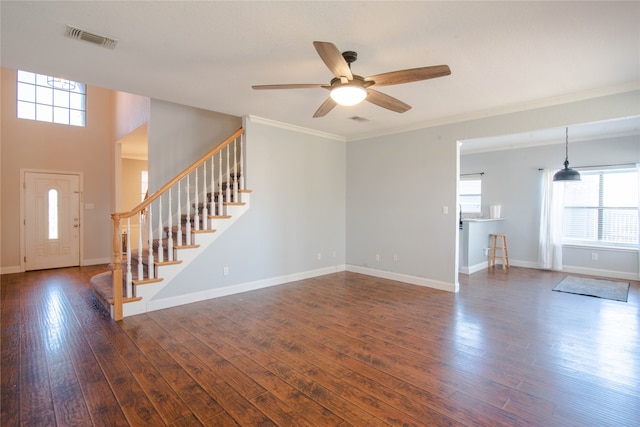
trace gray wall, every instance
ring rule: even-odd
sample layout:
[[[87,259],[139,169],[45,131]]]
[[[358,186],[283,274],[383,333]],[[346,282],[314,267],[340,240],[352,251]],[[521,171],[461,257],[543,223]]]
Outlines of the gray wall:
[[[252,190],[250,209],[183,272],[154,298],[158,300],[196,292],[205,292],[213,289],[307,272],[312,270],[343,266],[345,258],[345,191],[346,151],[344,142],[270,126],[249,121],[245,124],[247,153],[246,158],[246,187]],[[223,276],[223,267],[229,267],[229,275]]]
[[[242,118],[158,100],[151,100],[149,129],[148,134],[149,194],[151,194],[215,146],[242,126]]]
[[[423,278],[428,282],[449,284],[450,288],[457,285],[457,264],[458,220],[457,214],[458,142],[472,138],[509,134],[595,121],[640,115],[640,91],[633,91],[588,100],[495,116],[358,141],[349,142],[347,148],[347,264],[390,273],[400,279],[405,275],[414,278]],[[538,197],[537,168],[554,165],[564,160],[561,153],[549,152],[547,157],[530,160],[531,174],[523,177],[521,173],[522,167],[504,157],[495,159],[496,170],[490,174],[501,182],[500,193],[487,192],[485,203],[503,203],[504,215],[514,219],[506,231],[509,235],[510,258],[532,261],[537,259],[537,253],[528,242],[538,229],[537,204],[531,205],[531,200]],[[637,147],[631,141],[620,157],[628,156],[625,161],[637,159]],[[572,164],[578,165],[585,161],[576,146],[571,155]],[[477,164],[465,163],[465,171],[476,172]],[[449,206],[449,215],[442,214],[442,206]],[[506,201],[504,194],[512,194],[515,199]],[[393,262],[393,254],[398,254],[398,261]],[[379,262],[374,257],[378,253],[382,256]],[[529,190],[523,191],[523,184]]]
[[[508,234],[509,255],[512,264],[530,267],[537,267],[542,175],[538,168],[561,168],[565,153],[563,140],[560,145],[553,145],[462,155],[460,161],[461,173],[485,172],[483,179],[483,214],[488,217],[488,207],[492,204],[501,204],[504,219],[501,223],[502,231]],[[563,262],[565,269],[574,271],[581,269],[583,273],[609,275],[625,273],[637,277],[638,273],[638,257],[637,252],[621,250],[565,247],[563,251]],[[570,160],[572,166],[636,163],[640,161],[640,136],[630,136],[611,139],[570,143]],[[591,253],[598,253],[598,261],[591,260]]]

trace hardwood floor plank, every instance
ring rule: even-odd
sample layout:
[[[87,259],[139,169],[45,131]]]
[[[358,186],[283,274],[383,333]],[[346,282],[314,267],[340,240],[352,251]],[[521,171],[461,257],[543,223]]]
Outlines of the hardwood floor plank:
[[[49,367],[49,372],[51,383],[51,391],[53,399],[57,424],[63,426],[76,426],[91,425],[92,421],[77,377],[72,362],[70,361],[66,363],[60,363]]]
[[[223,407],[228,414],[241,423],[257,423],[265,425],[274,424],[259,411],[245,398],[228,384],[216,376],[209,366],[188,349],[189,335],[186,331],[182,332],[173,329],[170,339],[158,336],[158,340],[165,349],[212,397]],[[173,323],[170,318],[167,323],[162,321],[163,313],[154,312],[150,315],[162,327],[172,327]]]
[[[637,426],[640,408],[640,281],[631,281],[628,303],[555,292],[551,290],[566,274],[513,267],[506,271],[483,271],[460,278],[460,294],[455,294],[352,273],[342,272],[135,316],[114,323],[97,301],[87,283],[92,275],[106,270],[106,265],[4,275],[0,276],[1,425],[210,426],[296,425],[309,426],[436,425],[490,426]]]
[[[331,409],[337,415],[355,425],[370,426],[383,426],[388,424],[377,418],[357,406],[351,404],[309,378],[285,365],[277,362],[275,362],[266,367],[272,372],[298,389],[307,396],[313,400],[326,407]]]
[[[123,328],[161,374],[176,393],[181,396],[183,400],[201,422],[223,412],[223,408],[163,349],[147,330],[150,325],[155,323],[145,315],[141,315],[125,319],[121,323]]]
[[[339,425],[343,420],[324,406],[308,397],[299,390],[280,378],[272,372],[257,363],[248,356],[241,355],[233,358],[233,363],[261,384],[271,394],[285,403],[291,408],[297,412],[299,416],[307,420],[313,425]]]

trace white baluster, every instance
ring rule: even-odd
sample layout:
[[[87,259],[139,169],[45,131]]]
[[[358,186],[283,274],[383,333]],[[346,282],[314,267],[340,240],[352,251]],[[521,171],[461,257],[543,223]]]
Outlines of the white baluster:
[[[235,138],[233,144],[234,151],[233,154],[234,171],[233,176],[233,199],[234,203],[239,201],[238,194],[238,174],[237,151],[237,146],[236,144],[237,138]]]
[[[158,199],[159,203],[158,216],[158,223],[159,235],[158,242],[159,240],[158,247],[158,253],[157,258],[160,263],[164,262],[164,251],[163,236],[162,203],[162,195]]]
[[[206,159],[203,165],[203,194],[202,201],[203,199],[202,219],[203,225],[202,229],[207,231],[208,227],[208,220],[207,197],[207,184],[206,163]]]
[[[147,216],[148,224],[148,278],[152,280],[155,276],[154,262],[153,247],[153,243],[152,208],[151,203],[148,207],[148,212]]]
[[[210,194],[209,201],[210,199],[209,207],[210,215],[215,216],[216,214],[214,195],[215,195],[215,172],[214,163],[215,157],[213,156],[211,157],[210,178]]]
[[[244,175],[244,159],[243,161],[244,154],[243,156],[244,150],[243,137],[241,134],[240,139],[240,159],[239,166],[240,170],[239,187],[241,190],[245,190]]]
[[[227,180],[225,192],[225,202],[230,202],[230,176],[231,176],[229,160],[230,156],[230,149],[229,145],[227,145],[226,150],[226,178]]]
[[[191,217],[190,210],[191,212],[190,192],[189,175],[187,175],[186,188],[186,197],[187,201],[186,208],[187,206],[186,219],[187,217],[186,224],[186,246],[191,245],[191,238],[192,240],[191,231]]]
[[[218,200],[217,198],[218,210],[217,215],[222,217],[223,213],[223,200],[222,177],[222,152],[221,150],[218,154],[219,158],[219,166],[218,171],[219,169],[218,186]]]
[[[131,260],[131,242],[130,244],[131,236],[130,217],[127,217],[127,231],[126,254],[126,284],[125,293],[126,291],[125,297],[127,298],[132,295],[132,283]]]
[[[200,209],[199,206],[198,183],[198,172],[196,168],[195,175],[195,180],[194,203],[194,226],[196,231],[200,229],[200,220],[199,213]]]
[[[182,246],[182,224],[181,203],[181,186],[179,182],[178,184],[177,207],[177,246]]]
[[[172,190],[173,189],[169,188],[168,193],[168,221],[167,244],[167,255],[168,261],[173,261],[173,230],[172,219],[173,215],[172,208]]]
[[[138,254],[137,279],[139,280],[143,279],[143,240],[144,218],[146,218],[142,210],[139,214],[138,240]]]

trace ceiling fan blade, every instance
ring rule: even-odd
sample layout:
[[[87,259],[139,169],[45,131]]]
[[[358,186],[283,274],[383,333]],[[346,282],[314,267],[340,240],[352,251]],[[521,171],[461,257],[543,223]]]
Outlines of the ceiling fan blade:
[[[255,85],[251,87],[256,90],[271,89],[297,89],[314,88],[331,87],[323,84],[275,84],[273,85]]]
[[[317,110],[314,114],[313,118],[323,117],[324,116],[334,108],[337,104],[331,97],[328,97],[323,103]]]
[[[350,81],[353,77],[349,65],[335,45],[333,43],[327,42],[314,41],[313,44],[319,55],[331,72],[337,77],[347,77]]]
[[[366,77],[364,81],[374,81],[376,86],[386,86],[407,83],[446,76],[451,74],[450,68],[446,65],[439,65],[435,66],[431,66],[411,69],[402,70],[380,74],[372,76]]]
[[[366,100],[374,104],[379,106],[396,112],[401,113],[408,111],[412,107],[407,104],[395,98],[385,94],[372,89],[367,89],[367,95]]]

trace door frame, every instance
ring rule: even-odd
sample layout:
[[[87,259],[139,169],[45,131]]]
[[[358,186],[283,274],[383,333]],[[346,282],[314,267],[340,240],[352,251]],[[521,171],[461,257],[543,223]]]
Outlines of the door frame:
[[[26,201],[25,186],[27,173],[55,174],[68,175],[74,175],[78,177],[79,185],[79,204],[78,208],[79,214],[79,265],[84,267],[84,250],[83,245],[84,237],[84,209],[83,172],[54,170],[36,169],[21,168],[20,171],[20,256],[20,272],[26,272],[26,266],[25,260],[26,256],[26,211],[25,207]]]

